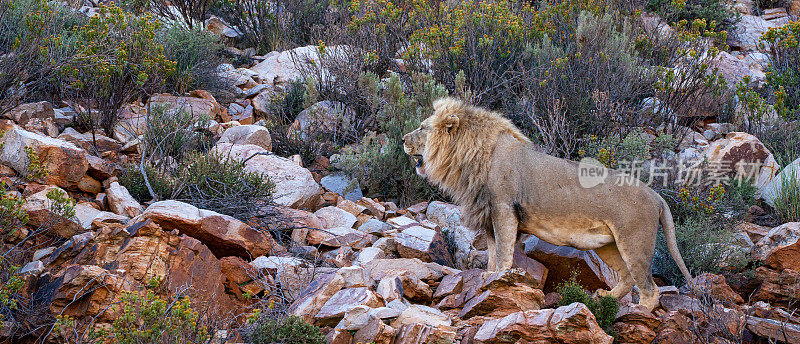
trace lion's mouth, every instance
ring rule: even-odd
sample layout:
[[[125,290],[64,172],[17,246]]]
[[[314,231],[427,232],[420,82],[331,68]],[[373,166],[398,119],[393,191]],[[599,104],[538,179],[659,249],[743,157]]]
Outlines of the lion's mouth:
[[[415,161],[416,162],[415,166],[416,168],[420,168],[423,166],[424,162],[422,155],[412,155],[412,157]]]

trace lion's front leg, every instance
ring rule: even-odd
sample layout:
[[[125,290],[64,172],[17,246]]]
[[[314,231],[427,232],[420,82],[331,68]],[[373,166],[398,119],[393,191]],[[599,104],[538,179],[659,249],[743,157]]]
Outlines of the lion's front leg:
[[[516,242],[518,221],[511,207],[502,205],[495,207],[492,213],[492,221],[494,233],[496,265],[494,271],[501,271],[511,269],[513,264],[513,255]]]

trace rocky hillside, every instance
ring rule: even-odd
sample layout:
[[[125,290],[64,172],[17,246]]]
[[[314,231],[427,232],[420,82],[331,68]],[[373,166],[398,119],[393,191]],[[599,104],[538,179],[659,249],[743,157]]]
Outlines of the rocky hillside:
[[[0,23],[14,28],[14,35],[0,35],[2,91],[0,134],[0,342],[15,343],[656,343],[800,343],[800,317],[796,316],[800,287],[800,84],[796,78],[800,1],[782,2],[767,10],[745,0],[721,5],[737,20],[707,23],[694,1],[665,13],[649,6],[623,15],[582,4],[508,10],[505,1],[468,9],[450,3],[454,14],[493,12],[504,20],[452,32],[446,26],[404,27],[421,8],[465,24],[412,0],[401,12],[384,1],[353,2],[344,25],[327,17],[342,14],[335,4],[325,5],[327,42],[310,40],[304,20],[276,21],[278,44],[256,33],[245,19],[264,10],[280,18],[281,10],[238,1],[197,12],[178,1],[144,9],[90,2],[63,5],[32,1],[34,11],[0,0]],[[631,161],[670,204],[676,220],[680,247],[700,289],[692,292],[677,275],[664,247],[658,246],[653,264],[662,299],[653,313],[638,305],[636,290],[619,300],[595,299],[593,291],[615,287],[619,276],[593,252],[553,245],[526,234],[518,239],[512,271],[487,272],[486,234],[463,226],[459,208],[415,174],[398,140],[429,113],[431,100],[449,94],[504,112],[546,153],[575,160],[590,157],[609,167],[625,170]],[[493,53],[460,46],[457,40],[493,25],[480,44],[507,50]],[[74,56],[64,57],[68,40],[48,33],[53,25],[68,27],[82,42]],[[175,53],[191,45],[196,52],[213,45],[213,57],[187,68],[185,55]],[[192,37],[212,37],[196,46],[161,32],[184,24]],[[434,47],[433,32],[454,36],[453,46],[427,55],[419,45]],[[293,1],[265,2],[299,15]],[[378,40],[405,34],[405,44]],[[144,35],[116,35],[133,27]],[[512,81],[499,83],[486,68]],[[653,181],[660,167],[664,180]],[[525,36],[538,29],[543,36]]]

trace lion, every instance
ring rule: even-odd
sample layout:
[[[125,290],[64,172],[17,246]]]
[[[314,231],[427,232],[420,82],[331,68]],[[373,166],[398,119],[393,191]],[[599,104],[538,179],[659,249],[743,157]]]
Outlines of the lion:
[[[598,290],[597,295],[619,299],[629,293],[635,284],[638,288],[641,304],[652,310],[658,305],[659,294],[651,273],[651,268],[659,224],[663,228],[669,252],[688,282],[692,280],[677,246],[673,221],[669,207],[659,194],[634,178],[628,183],[615,182],[623,173],[608,169],[602,183],[593,186],[582,185],[579,176],[580,163],[554,157],[537,151],[531,141],[509,120],[499,113],[473,106],[452,98],[442,98],[433,103],[434,113],[422,122],[419,128],[403,136],[404,152],[416,160],[416,172],[441,189],[461,207],[464,224],[473,230],[486,230],[488,250],[488,270],[500,271],[512,268],[513,253],[518,233],[532,234],[553,245],[569,246],[582,250],[592,250],[619,275],[619,283],[610,290]]]

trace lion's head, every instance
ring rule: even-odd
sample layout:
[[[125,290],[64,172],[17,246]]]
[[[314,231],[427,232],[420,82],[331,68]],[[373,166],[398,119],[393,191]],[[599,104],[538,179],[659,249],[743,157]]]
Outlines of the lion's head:
[[[442,98],[433,103],[434,113],[424,120],[418,128],[403,137],[404,152],[416,160],[416,172],[438,186],[457,202],[466,208],[482,208],[482,198],[480,185],[485,185],[488,177],[488,166],[497,138],[504,133],[510,134],[522,142],[530,142],[508,119],[498,113],[472,106],[454,98]]]

